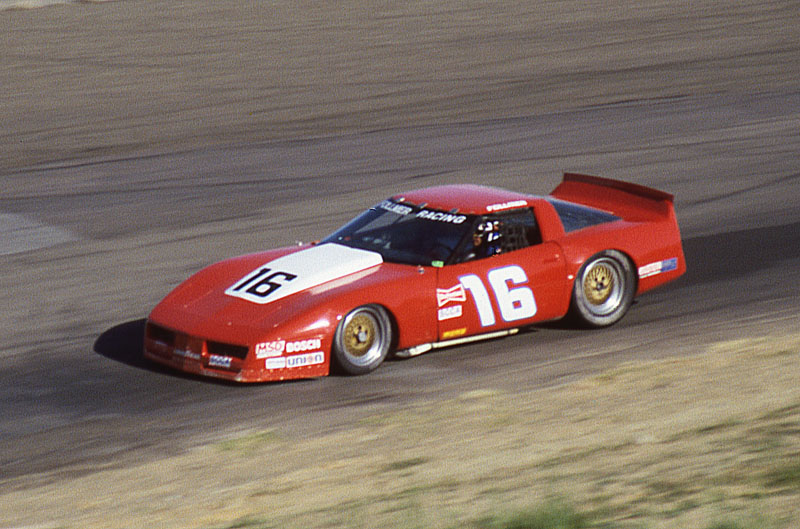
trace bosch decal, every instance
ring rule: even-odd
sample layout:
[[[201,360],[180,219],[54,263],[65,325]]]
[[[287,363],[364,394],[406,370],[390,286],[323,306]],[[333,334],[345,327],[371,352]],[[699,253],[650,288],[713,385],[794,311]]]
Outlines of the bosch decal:
[[[321,339],[310,339],[301,341],[287,342],[286,345],[286,354],[290,353],[301,352],[318,349],[321,347]]]

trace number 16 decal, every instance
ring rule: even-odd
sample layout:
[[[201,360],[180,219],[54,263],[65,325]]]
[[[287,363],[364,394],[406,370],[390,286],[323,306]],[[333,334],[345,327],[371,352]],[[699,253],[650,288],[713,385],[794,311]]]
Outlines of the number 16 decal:
[[[512,265],[495,269],[488,272],[487,277],[490,286],[494,294],[503,321],[510,322],[532,317],[537,313],[537,308],[533,293],[527,286],[509,286],[527,283],[528,279],[523,269],[517,265]],[[490,326],[496,324],[496,318],[488,292],[482,280],[475,274],[459,276],[459,281],[471,294],[475,303],[482,327]]]
[[[232,286],[225,290],[225,294],[232,296],[241,298],[256,303],[263,304],[269,301],[268,296],[288,282],[298,278],[295,274],[279,271],[275,271],[266,267],[262,267],[247,276]]]

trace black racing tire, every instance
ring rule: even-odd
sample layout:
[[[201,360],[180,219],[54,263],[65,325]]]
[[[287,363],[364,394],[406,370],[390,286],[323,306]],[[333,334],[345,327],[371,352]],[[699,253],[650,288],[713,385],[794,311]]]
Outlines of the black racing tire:
[[[339,323],[335,332],[332,349],[334,359],[337,367],[346,374],[353,375],[360,375],[368,373],[376,369],[386,358],[392,343],[392,326],[390,318],[385,309],[377,305],[370,304],[358,307],[349,312]]]
[[[576,277],[573,288],[570,311],[572,316],[583,326],[598,328],[612,325],[622,318],[632,304],[636,289],[636,278],[631,261],[621,252],[614,250],[607,250],[594,255],[583,264]]]

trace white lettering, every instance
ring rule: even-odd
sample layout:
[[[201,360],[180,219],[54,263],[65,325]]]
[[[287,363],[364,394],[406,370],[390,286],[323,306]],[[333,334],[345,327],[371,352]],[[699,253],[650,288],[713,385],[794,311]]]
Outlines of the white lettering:
[[[286,358],[282,357],[276,358],[268,358],[265,363],[265,367],[270,370],[277,369],[282,369],[286,367]]]
[[[185,358],[188,358],[192,360],[200,360],[202,356],[198,353],[195,353],[189,350],[174,349],[173,351],[175,355]]]
[[[429,210],[422,210],[417,213],[416,217],[425,219],[456,224],[460,224],[466,221],[467,217],[463,215],[458,215],[442,212],[437,212]]]
[[[487,206],[487,211],[491,212],[501,210],[519,207],[527,205],[527,200],[516,200],[497,204],[494,204]]]
[[[501,317],[504,321],[509,322],[533,317],[538,312],[533,292],[525,285],[528,279],[523,269],[515,264],[488,271],[487,278],[496,298]],[[490,326],[496,323],[495,313],[487,290],[480,278],[476,275],[471,274],[459,277],[459,282],[472,294],[482,327]],[[522,286],[510,287],[509,283]]]
[[[321,348],[321,339],[310,339],[306,340],[291,342],[286,343],[286,353],[291,353],[307,351]]]
[[[230,368],[232,360],[230,357],[223,356],[219,355],[211,355],[209,358],[209,366],[215,367]]]
[[[256,359],[260,359],[269,357],[280,356],[283,352],[285,348],[285,341],[281,340],[279,341],[275,341],[260,343],[255,346]]]
[[[392,202],[387,200],[388,201],[383,201],[380,205],[381,208],[394,213],[401,215],[406,215],[412,212],[412,208],[411,207],[398,204]]]
[[[462,305],[454,305],[456,306],[445,307],[438,310],[438,320],[441,321],[449,319],[457,318],[462,316]]]

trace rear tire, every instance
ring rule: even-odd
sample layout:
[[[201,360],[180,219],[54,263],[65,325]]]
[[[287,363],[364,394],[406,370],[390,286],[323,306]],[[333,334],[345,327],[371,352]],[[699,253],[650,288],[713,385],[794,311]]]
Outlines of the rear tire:
[[[625,314],[632,303],[636,288],[633,267],[629,259],[623,253],[613,250],[607,250],[593,256],[583,264],[574,282],[571,304],[571,313],[582,325],[596,328],[609,326],[620,320]]]
[[[345,374],[358,375],[369,373],[378,367],[386,358],[392,342],[392,327],[390,318],[384,309],[377,305],[365,305],[352,310],[339,322],[334,336],[333,347],[333,355],[337,365]]]

